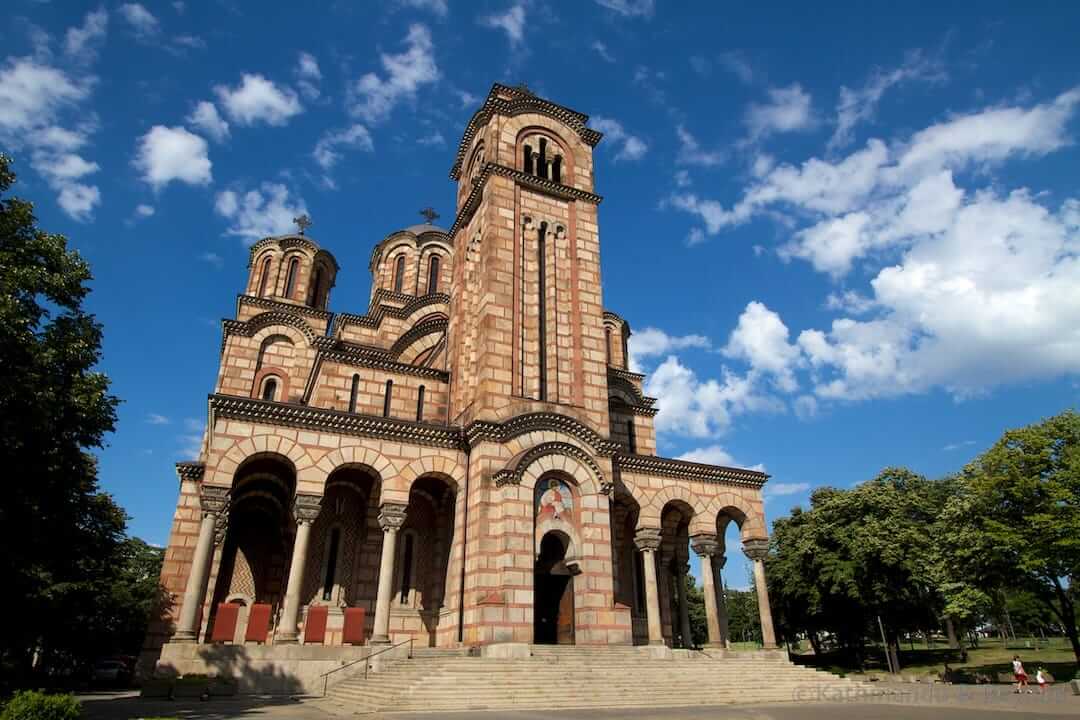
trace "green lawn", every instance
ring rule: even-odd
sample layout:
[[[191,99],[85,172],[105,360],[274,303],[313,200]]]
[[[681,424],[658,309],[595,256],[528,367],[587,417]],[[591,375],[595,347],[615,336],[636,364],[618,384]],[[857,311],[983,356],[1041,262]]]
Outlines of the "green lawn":
[[[967,662],[960,662],[959,651],[950,650],[943,644],[935,644],[932,650],[917,642],[913,651],[910,645],[904,645],[900,652],[901,674],[924,675],[943,672],[946,661],[952,670],[972,675],[979,674],[996,677],[998,673],[1012,673],[1011,661],[1014,655],[1019,655],[1032,680],[1039,666],[1046,668],[1058,682],[1067,681],[1075,676],[1077,669],[1075,657],[1067,640],[1063,638],[1052,638],[1048,644],[1040,639],[1037,644],[1032,638],[1029,647],[1023,637],[1004,646],[1000,639],[981,640],[978,648],[968,649]],[[857,672],[857,668],[846,666],[840,658],[830,653],[817,659],[811,654],[794,656],[797,662],[841,674]],[[866,670],[871,674],[886,675],[884,656],[878,647]]]

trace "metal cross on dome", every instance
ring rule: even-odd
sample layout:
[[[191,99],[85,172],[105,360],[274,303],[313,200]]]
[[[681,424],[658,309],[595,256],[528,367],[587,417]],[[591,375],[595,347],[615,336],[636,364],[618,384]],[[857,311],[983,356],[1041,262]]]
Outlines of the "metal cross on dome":
[[[310,218],[307,214],[303,214],[298,217],[294,217],[293,221],[299,229],[299,234],[304,235],[307,228],[311,226],[312,222]]]
[[[432,207],[426,207],[418,213],[425,218],[427,224],[433,224],[434,220],[439,218],[440,216]]]

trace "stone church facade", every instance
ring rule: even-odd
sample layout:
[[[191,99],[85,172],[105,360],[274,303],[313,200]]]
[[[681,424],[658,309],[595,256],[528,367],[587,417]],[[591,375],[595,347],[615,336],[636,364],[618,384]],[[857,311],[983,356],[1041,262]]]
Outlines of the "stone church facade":
[[[333,255],[304,233],[262,239],[251,248],[248,281],[237,301],[235,319],[224,320],[220,368],[208,405],[208,422],[199,458],[177,464],[180,492],[161,579],[173,604],[148,637],[146,658],[176,663],[207,645],[243,646],[268,657],[296,646],[316,646],[331,661],[368,646],[402,642],[442,648],[546,643],[683,647],[690,645],[684,586],[691,547],[702,559],[710,644],[723,647],[727,637],[720,575],[728,523],[738,523],[743,551],[754,561],[765,646],[775,646],[762,562],[768,543],[762,497],[764,473],[658,457],[653,423],[657,401],[642,394],[644,377],[627,369],[628,322],[603,306],[593,152],[602,135],[585,125],[588,117],[519,88],[496,85],[467,125],[449,175],[457,182],[456,215],[448,230],[425,223],[389,234],[371,252],[371,300],[365,315],[327,310],[339,269]]]

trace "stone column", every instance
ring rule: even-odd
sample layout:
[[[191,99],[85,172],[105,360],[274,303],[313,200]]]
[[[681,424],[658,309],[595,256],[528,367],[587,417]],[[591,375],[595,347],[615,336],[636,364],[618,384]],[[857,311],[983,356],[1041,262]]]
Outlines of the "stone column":
[[[661,539],[661,530],[652,528],[641,528],[636,531],[634,541],[638,549],[642,552],[646,595],[646,605],[649,641],[649,645],[664,645],[664,640],[662,631],[657,583],[655,554],[660,545]]]
[[[716,595],[719,631],[719,642],[722,647],[731,648],[731,643],[729,629],[729,618],[726,603],[726,591],[721,571],[726,564],[726,557],[719,553],[713,560]]]
[[[301,595],[305,578],[308,549],[311,528],[321,509],[321,496],[299,494],[295,497],[293,514],[297,524],[281,621],[276,634],[275,643],[280,644],[293,644],[298,642],[298,619],[302,600]]]
[[[382,546],[372,644],[386,644],[390,643],[389,632],[389,624],[390,606],[393,593],[394,569],[397,533],[405,521],[407,506],[402,504],[384,503],[380,506],[379,522],[384,533]]]
[[[227,503],[229,488],[205,486],[200,486],[200,500],[202,515],[198,539],[192,560],[192,565],[187,581],[176,631],[171,641],[182,643],[195,643],[198,636],[198,613],[205,596],[207,582],[213,554],[215,529],[220,516],[224,513]]]
[[[743,544],[744,553],[753,563],[755,585],[758,601],[763,643],[764,648],[773,649],[777,648],[767,588],[764,561],[768,553],[769,542],[766,538],[745,540]]]
[[[693,645],[689,616],[689,610],[687,600],[686,583],[686,579],[689,573],[689,564],[680,560],[675,567],[676,587],[679,610],[680,630],[682,638],[682,648],[691,648]]]
[[[723,647],[723,639],[720,628],[718,602],[715,587],[712,557],[718,552],[718,543],[714,537],[705,535],[703,536],[695,536],[692,540],[692,547],[701,559],[702,575],[703,580],[708,636],[708,645],[716,647]]]

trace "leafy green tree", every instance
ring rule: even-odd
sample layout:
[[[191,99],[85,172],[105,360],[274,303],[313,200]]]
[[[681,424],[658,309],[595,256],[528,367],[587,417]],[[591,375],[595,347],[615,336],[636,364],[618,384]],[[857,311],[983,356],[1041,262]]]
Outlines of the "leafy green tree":
[[[1036,424],[1006,432],[998,442],[963,470],[959,477],[960,486],[949,516],[954,530],[945,536],[950,556],[948,572],[959,581],[983,588],[989,594],[1006,587],[1029,592],[1051,613],[1064,630],[1080,664],[1080,638],[1077,631],[1076,581],[1080,575],[1080,414],[1070,410]]]
[[[37,229],[32,204],[7,195],[15,180],[9,157],[0,155],[0,437],[0,465],[5,471],[4,491],[0,499],[0,575],[5,581],[6,621],[0,624],[0,676],[26,673],[34,653],[48,655],[60,640],[50,632],[88,600],[87,585],[104,567],[122,539],[125,517],[108,496],[98,491],[96,460],[88,450],[102,446],[104,435],[115,428],[117,399],[108,394],[109,379],[94,369],[100,358],[102,327],[82,307],[91,277],[86,261],[68,248],[65,237]]]
[[[692,641],[695,647],[702,647],[708,643],[708,634],[704,590],[697,585],[693,574],[687,573],[685,577],[686,587],[686,594]]]
[[[725,592],[729,626],[729,640],[733,642],[761,642],[761,631],[756,592],[752,590],[746,591],[729,589]]]

